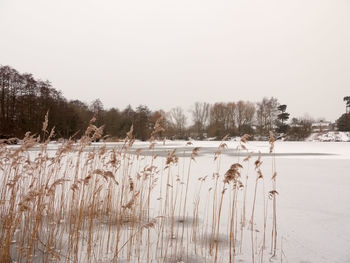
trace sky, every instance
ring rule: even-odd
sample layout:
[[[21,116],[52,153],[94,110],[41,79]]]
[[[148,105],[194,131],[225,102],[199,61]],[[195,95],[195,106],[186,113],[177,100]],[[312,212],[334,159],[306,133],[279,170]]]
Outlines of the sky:
[[[160,0],[93,1],[89,0],[33,0],[29,1],[9,0],[0,0],[0,65],[10,65],[22,73],[28,72],[41,79],[48,80],[69,99],[78,99],[88,103],[99,97],[106,108],[116,107],[122,110],[129,104],[135,107],[143,103],[153,110],[162,109],[167,110],[179,106],[187,110],[197,101],[213,103],[246,100],[256,102],[265,97],[275,96],[281,104],[287,104],[287,111],[294,117],[307,115],[333,121],[345,112],[344,96],[350,95],[350,0],[211,0],[178,0],[174,1]]]

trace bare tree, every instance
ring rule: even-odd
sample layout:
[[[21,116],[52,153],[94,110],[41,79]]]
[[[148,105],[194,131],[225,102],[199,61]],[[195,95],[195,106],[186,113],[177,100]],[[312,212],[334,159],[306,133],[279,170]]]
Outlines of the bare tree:
[[[104,117],[104,108],[103,104],[100,99],[94,99],[96,100],[92,101],[89,107],[90,111],[93,113],[97,120],[96,119],[95,125],[100,126],[105,124]]]
[[[92,101],[89,107],[89,108],[93,113],[97,115],[103,111],[103,104],[100,99],[94,99],[96,100]]]
[[[244,133],[248,133],[251,132],[245,129],[249,128],[251,131],[251,127],[253,123],[256,111],[254,103],[250,102],[246,101],[248,102],[245,102],[245,107],[243,113],[243,124],[242,124],[240,132]]]
[[[209,111],[210,107],[209,103],[203,102],[196,102],[194,105],[193,109],[191,111],[194,124],[195,131],[198,137],[201,139],[203,138],[203,134],[208,122],[209,118]]]
[[[248,101],[244,102],[245,101],[239,101],[236,105],[236,121],[238,132],[241,135],[245,133],[252,133],[252,126],[255,114],[255,105],[252,103]]]
[[[245,103],[241,100],[239,101],[238,101],[236,109],[236,119],[238,130],[240,130],[243,124],[244,120]]]
[[[226,104],[226,112],[225,129],[230,133],[235,133],[236,127],[235,128],[236,120],[236,116],[237,110],[236,112],[237,106],[235,102],[230,102]]]
[[[176,134],[175,136],[178,138],[184,138],[185,127],[187,118],[186,117],[182,108],[180,107],[176,107],[171,110],[169,114],[170,121],[175,130]]]
[[[226,104],[224,103],[216,103],[211,107],[210,112],[210,120],[209,135],[211,136],[215,136],[219,138],[220,138],[226,135],[226,132],[225,123],[227,119],[227,111]]]
[[[274,125],[277,119],[278,113],[278,106],[279,104],[277,99],[273,97],[269,98],[264,97],[262,101],[258,103],[257,104],[257,120],[259,132],[261,134],[265,134],[269,131],[274,129]]]
[[[133,122],[134,128],[134,132],[136,137],[144,141],[150,137],[150,134],[153,127],[151,127],[150,122],[151,112],[149,108],[145,105],[139,105],[136,109],[135,115],[134,118],[134,124]]]

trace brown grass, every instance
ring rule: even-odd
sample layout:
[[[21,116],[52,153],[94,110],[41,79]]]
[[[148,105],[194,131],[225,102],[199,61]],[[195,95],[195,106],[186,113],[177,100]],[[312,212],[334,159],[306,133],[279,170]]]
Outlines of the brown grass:
[[[235,257],[251,253],[251,259],[254,263],[259,253],[261,262],[265,260],[264,251],[267,247],[265,240],[268,227],[268,201],[272,199],[271,255],[276,256],[278,252],[277,243],[277,199],[275,159],[273,158],[272,190],[265,194],[264,178],[261,169],[262,162],[260,154],[255,162],[256,176],[252,191],[248,187],[248,178],[255,178],[248,170],[252,153],[248,153],[248,135],[243,136],[237,149],[244,158],[239,157],[228,167],[221,167],[222,157],[228,146],[223,140],[214,155],[213,172],[205,171],[199,175],[197,160],[200,148],[192,146],[191,142],[186,144],[187,150],[181,154],[175,149],[169,152],[166,158],[158,157],[155,150],[157,145],[156,136],[164,130],[157,121],[148,149],[153,152],[152,156],[142,156],[142,149],[133,149],[134,140],[132,126],[124,140],[113,148],[109,148],[105,145],[94,149],[92,142],[102,136],[104,127],[96,127],[93,119],[78,144],[71,139],[57,145],[58,149],[52,152],[48,146],[55,130],[47,132],[48,118],[46,114],[41,138],[27,133],[20,147],[9,147],[4,144],[0,144],[0,262],[115,262],[124,260],[130,262],[204,262],[235,262]],[[259,231],[257,226],[256,207],[258,198],[263,201],[262,216],[259,223],[264,231]],[[250,220],[247,224],[247,213],[249,205],[252,209]],[[245,241],[244,236],[249,232],[251,237],[250,243]],[[271,133],[270,146],[273,155],[273,137]],[[191,154],[187,158],[186,151]],[[225,227],[223,221],[229,223]],[[258,196],[261,187],[262,194]]]

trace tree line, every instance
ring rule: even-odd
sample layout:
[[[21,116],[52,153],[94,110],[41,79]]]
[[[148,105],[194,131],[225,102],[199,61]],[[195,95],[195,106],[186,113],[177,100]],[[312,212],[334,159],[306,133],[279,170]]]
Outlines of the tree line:
[[[152,111],[145,105],[140,105],[134,109],[130,105],[121,111],[115,107],[106,110],[99,98],[88,104],[79,100],[68,100],[47,81],[36,79],[32,74],[26,73],[22,74],[9,66],[0,66],[0,135],[4,136],[23,137],[27,131],[40,134],[43,120],[47,112],[49,113],[49,129],[55,127],[56,138],[68,138],[74,135],[78,137],[84,132],[92,118],[96,118],[96,126],[104,126],[104,132],[112,138],[123,138],[132,125],[135,137],[142,140],[149,139],[156,121],[160,119],[160,123],[164,129],[158,136],[173,139],[185,139],[191,137],[197,139],[203,139],[209,137],[221,138],[226,135],[233,136],[240,136],[247,133],[259,138],[267,137],[270,130],[282,134],[286,134],[293,139],[301,139],[311,133],[311,120],[303,118],[293,118],[288,125],[289,113],[286,112],[287,108],[286,104],[280,104],[276,98],[264,98],[256,103],[248,101],[208,103],[204,102],[196,102],[187,113],[182,107],[176,107],[167,112],[160,110]]]

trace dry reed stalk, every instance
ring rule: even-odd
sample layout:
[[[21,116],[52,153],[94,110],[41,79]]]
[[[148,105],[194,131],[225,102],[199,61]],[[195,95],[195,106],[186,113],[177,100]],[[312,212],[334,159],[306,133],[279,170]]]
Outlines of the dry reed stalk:
[[[163,131],[157,123],[150,141],[151,158],[146,158],[141,155],[141,150],[134,150],[133,146],[134,140],[131,127],[122,146],[109,151],[105,144],[95,150],[90,150],[92,141],[102,136],[103,127],[95,127],[93,119],[78,145],[72,140],[63,143],[52,156],[47,149],[54,132],[53,128],[48,134],[48,116],[43,125],[42,143],[35,157],[29,157],[28,149],[39,144],[40,137],[26,134],[23,145],[11,150],[0,145],[0,179],[2,184],[0,191],[0,262],[15,260],[19,262],[31,261],[40,256],[44,262],[56,261],[75,262],[97,262],[108,257],[114,260],[142,261],[169,260],[169,253],[172,260],[190,260],[190,253],[209,258],[215,247],[215,254],[211,259],[215,262],[225,259],[226,254],[219,255],[220,230],[224,215],[225,191],[229,191],[229,200],[230,210],[228,214],[229,256],[230,262],[234,260],[236,253],[236,242],[240,241],[240,251],[242,252],[243,229],[246,221],[248,177],[249,169],[246,174],[244,192],[239,191],[243,187],[238,170],[244,168],[236,164],[225,174],[224,183],[218,181],[223,152],[227,145],[223,141],[214,156],[215,162],[213,191],[209,190],[208,203],[209,209],[205,210],[203,224],[199,223],[200,204],[202,195],[201,190],[205,183],[205,178],[200,178],[200,186],[194,194],[191,228],[185,228],[186,217],[189,213],[189,209],[192,169],[193,164],[199,148],[193,148],[190,158],[181,157],[182,169],[174,150],[164,162],[165,169],[157,170],[154,164],[157,157],[153,151],[156,146],[155,138]],[[252,251],[258,250],[258,238],[261,234],[254,231],[254,216],[255,204],[257,200],[258,177],[255,184],[251,222],[252,238]],[[274,201],[273,209],[272,252],[276,255],[277,240],[276,205]],[[264,210],[264,232],[260,256],[263,261],[268,208],[263,192]],[[154,205],[152,201],[155,187],[159,187],[159,209],[154,210],[155,215],[150,212]],[[276,199],[276,176],[274,159],[273,164],[273,188],[268,194],[272,200]],[[247,135],[241,138],[239,151],[246,151]],[[255,167],[259,175],[261,162],[259,157]],[[175,228],[176,214],[183,224]],[[201,242],[202,238],[210,245],[208,251]],[[153,219],[158,213],[161,217],[155,226]],[[157,240],[153,242],[151,228],[157,230],[154,234]],[[240,222],[241,238],[238,237],[238,228]],[[251,153],[243,161],[249,161]],[[171,222],[167,226],[165,216]],[[128,229],[124,228],[127,219]],[[234,187],[228,187],[232,181]]]
[[[270,136],[269,140],[270,146],[270,152],[273,156],[272,163],[272,169],[273,173],[272,180],[272,185],[273,189],[269,192],[269,196],[273,199],[273,222],[271,244],[272,242],[271,248],[271,252],[274,258],[276,256],[277,246],[277,203],[276,196],[278,193],[276,189],[276,178],[277,174],[276,171],[274,147],[274,137],[273,132],[270,131]]]
[[[255,169],[258,175],[255,181],[254,194],[253,200],[251,217],[250,221],[251,239],[251,247],[252,263],[254,263],[254,238],[253,233],[254,235],[254,218],[255,208],[256,198],[258,183],[259,179],[262,179],[263,177],[262,173],[260,169],[261,163],[262,165],[261,158],[261,153],[259,152],[258,158],[255,162]]]

